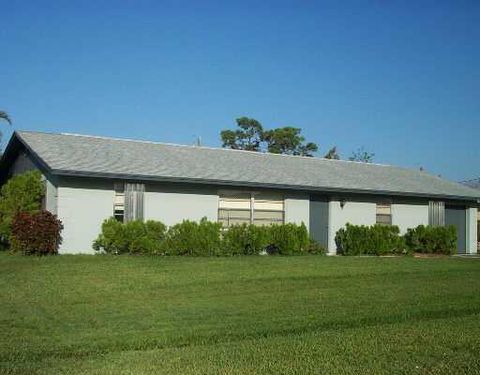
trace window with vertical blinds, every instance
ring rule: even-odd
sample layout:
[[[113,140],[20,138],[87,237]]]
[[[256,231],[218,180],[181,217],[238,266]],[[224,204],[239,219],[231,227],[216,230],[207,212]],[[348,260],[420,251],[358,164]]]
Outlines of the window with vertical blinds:
[[[284,223],[284,200],[282,196],[268,193],[234,192],[221,192],[219,198],[219,204],[218,219],[225,228],[236,224],[250,224],[261,225],[280,224]]]
[[[434,226],[444,226],[445,224],[445,204],[444,202],[436,201],[430,201],[429,204],[429,225]]]

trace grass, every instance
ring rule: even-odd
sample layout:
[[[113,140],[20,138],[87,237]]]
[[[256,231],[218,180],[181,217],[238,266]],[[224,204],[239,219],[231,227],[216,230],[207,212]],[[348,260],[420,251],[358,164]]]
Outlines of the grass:
[[[0,373],[31,374],[77,373],[110,374],[172,373],[176,374],[211,373],[225,374],[388,373],[480,373],[480,260],[452,258],[428,259],[394,258],[288,257],[187,258],[176,257],[94,256],[25,257],[0,254]]]

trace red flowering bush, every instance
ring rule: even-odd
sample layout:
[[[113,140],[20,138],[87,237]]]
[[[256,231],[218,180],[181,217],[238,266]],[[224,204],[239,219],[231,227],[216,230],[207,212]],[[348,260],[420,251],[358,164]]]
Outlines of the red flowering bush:
[[[11,245],[13,251],[21,252],[26,255],[40,255],[57,254],[58,248],[62,241],[61,232],[63,229],[63,225],[59,219],[54,215],[47,211],[43,211],[34,213],[21,212],[14,216],[12,223]]]

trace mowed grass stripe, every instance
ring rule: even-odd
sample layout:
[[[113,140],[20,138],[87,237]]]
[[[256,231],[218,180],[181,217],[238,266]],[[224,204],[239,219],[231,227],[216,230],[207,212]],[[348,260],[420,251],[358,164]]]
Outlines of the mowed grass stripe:
[[[290,257],[188,258],[113,257],[95,256],[65,256],[50,258],[25,258],[0,254],[1,321],[0,358],[3,368],[13,372],[29,366],[30,370],[41,371],[54,363],[78,365],[86,361],[103,366],[97,357],[147,355],[141,353],[172,351],[184,353],[182,348],[191,349],[199,355],[208,349],[226,346],[247,349],[246,343],[271,346],[270,351],[274,358],[274,342],[295,341],[302,336],[321,341],[315,345],[327,345],[322,337],[328,333],[343,336],[352,330],[365,337],[391,326],[400,330],[413,324],[432,328],[432,337],[439,332],[435,322],[450,322],[446,334],[455,337],[455,331],[461,332],[466,321],[478,330],[480,307],[480,261],[460,259],[364,258]],[[377,360],[384,366],[392,365],[386,355]],[[252,353],[257,353],[256,345],[252,344]],[[437,344],[432,341],[432,353]]]

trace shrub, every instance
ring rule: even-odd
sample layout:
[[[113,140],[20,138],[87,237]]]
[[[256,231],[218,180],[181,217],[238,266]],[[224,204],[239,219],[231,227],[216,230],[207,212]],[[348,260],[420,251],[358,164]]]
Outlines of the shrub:
[[[346,227],[339,230],[336,235],[335,240],[337,247],[339,253],[345,255],[383,255],[397,253],[403,253],[405,249],[404,239],[399,234],[400,232],[398,226],[375,225],[371,226],[358,226],[347,223]]]
[[[4,242],[10,240],[12,222],[14,217],[21,212],[28,213],[35,213],[40,211],[41,207],[41,201],[44,194],[44,186],[40,172],[36,171],[30,171],[10,178],[1,189],[0,194],[0,235]]]
[[[327,253],[327,249],[316,241],[312,239],[310,239],[309,243],[308,252],[309,254],[316,255],[324,255]]]
[[[312,253],[318,251],[318,247],[311,247],[311,241],[309,237],[307,228],[304,224],[298,225],[290,223],[289,224],[262,226],[257,226],[250,224],[234,225],[224,232],[223,241],[224,248],[226,253],[232,255],[247,255],[258,254],[264,250],[271,255],[275,254],[290,255],[307,253],[312,249]]]
[[[94,241],[93,248],[97,251],[104,251],[107,253],[119,254],[128,253],[132,254],[139,253],[161,253],[163,241],[165,239],[166,227],[162,222],[150,221],[145,222],[139,221],[132,221],[124,224],[118,221],[113,217],[104,221],[102,225],[102,230],[98,238]]]
[[[406,244],[408,249],[413,252],[423,253],[448,254],[446,255],[454,254],[456,250],[457,235],[455,226],[427,226],[421,225],[415,228],[408,229],[405,238]]]
[[[154,254],[202,256],[239,255],[249,255],[258,254],[265,250],[269,254],[291,255],[296,254],[324,254],[326,250],[309,238],[307,229],[304,225],[286,224],[282,225],[258,226],[251,224],[235,225],[222,232],[221,223],[211,222],[204,218],[199,222],[186,220],[167,229],[163,223],[155,221],[148,221],[144,223],[140,221],[132,221],[124,224],[113,218],[104,221],[100,235],[94,242],[93,246],[95,250],[115,254],[138,254],[143,253]]]
[[[220,255],[222,250],[221,227],[221,223],[211,222],[204,218],[199,223],[192,221],[186,220],[169,228],[166,235],[165,246],[166,254],[173,255],[186,255],[197,256]]]
[[[251,224],[242,224],[240,225],[233,225],[224,232],[223,237],[223,247],[226,254],[231,255],[251,255],[258,254],[265,249],[269,242],[269,235],[267,227],[262,227]]]
[[[280,225],[272,225],[266,228],[269,233],[268,240],[269,238],[269,245],[277,248],[279,254],[284,255],[304,254],[308,252],[310,241],[307,228],[304,224],[298,225],[291,223]]]
[[[54,215],[47,211],[43,211],[36,213],[18,213],[13,219],[11,227],[11,239],[12,251],[21,252],[26,255],[39,255],[56,254],[60,245],[62,240],[61,233],[63,226],[60,220]]]

